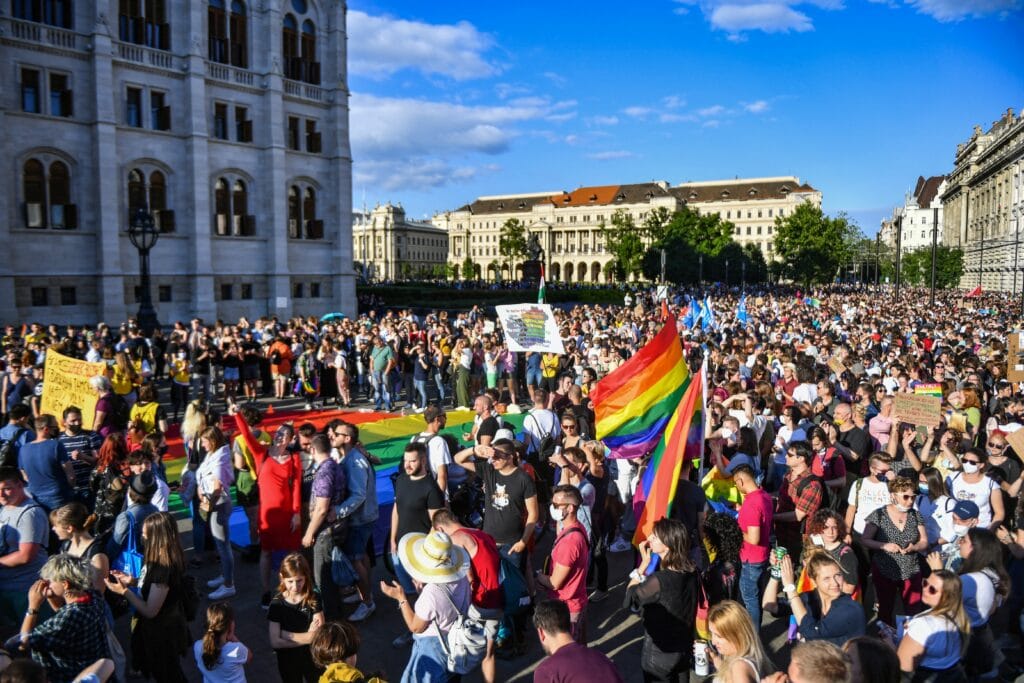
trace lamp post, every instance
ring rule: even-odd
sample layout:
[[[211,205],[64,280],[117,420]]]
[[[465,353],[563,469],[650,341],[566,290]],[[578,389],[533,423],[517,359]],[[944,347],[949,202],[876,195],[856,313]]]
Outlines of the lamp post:
[[[745,291],[745,282],[746,260],[741,261],[741,292]]]
[[[699,283],[702,288],[703,285],[703,254],[699,254]]]
[[[139,252],[141,289],[140,304],[137,316],[139,326],[147,337],[152,335],[154,331],[159,325],[151,297],[151,293],[149,265],[149,253],[159,239],[159,230],[155,224],[152,215],[147,212],[145,208],[138,208],[132,216],[129,223],[128,234],[130,241]]]
[[[729,270],[729,261],[727,258],[724,260],[725,270],[725,285],[728,290],[729,282],[728,272]]]

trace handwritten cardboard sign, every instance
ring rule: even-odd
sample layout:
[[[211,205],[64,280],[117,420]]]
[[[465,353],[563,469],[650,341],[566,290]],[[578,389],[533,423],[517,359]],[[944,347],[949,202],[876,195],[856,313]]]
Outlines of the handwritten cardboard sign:
[[[942,413],[941,406],[941,398],[932,396],[900,393],[894,395],[894,411],[896,418],[900,421],[919,426],[926,426],[937,427],[940,423]]]
[[[827,364],[830,369],[835,373],[837,377],[840,377],[847,369],[837,357],[833,357],[828,360]]]
[[[1024,428],[1007,434],[1006,439],[1008,443],[1018,455],[1024,454]]]
[[[83,419],[87,425],[91,425],[98,396],[88,383],[91,377],[104,373],[105,363],[91,363],[65,356],[51,349],[47,351],[45,363],[45,380],[41,402],[41,412],[61,417],[65,408],[72,405],[79,407],[82,411]]]
[[[1024,353],[1023,333],[1019,331],[1013,331],[1007,335],[1007,359],[1006,378],[1012,382],[1017,382],[1024,381]]]

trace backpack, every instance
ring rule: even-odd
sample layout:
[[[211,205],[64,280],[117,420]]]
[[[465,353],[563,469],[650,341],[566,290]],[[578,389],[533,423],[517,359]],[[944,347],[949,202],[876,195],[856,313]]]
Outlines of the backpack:
[[[124,397],[112,392],[109,396],[110,409],[109,422],[115,429],[120,430],[126,429],[130,421],[130,408]]]
[[[466,674],[479,667],[486,653],[487,647],[487,637],[484,621],[461,612],[455,604],[448,590],[442,588],[449,602],[458,614],[456,621],[448,632],[447,637],[440,637],[441,647],[446,656],[446,667],[448,671],[457,674]]]
[[[27,428],[21,427],[14,435],[11,439],[0,442],[0,466],[5,467],[18,467],[17,441],[29,430]]]
[[[198,613],[201,597],[197,585],[197,581],[195,577],[189,574],[183,574],[181,581],[181,596],[180,600],[183,613],[187,621],[191,622],[195,620]]]
[[[499,581],[501,586],[504,603],[504,615],[509,616],[516,616],[524,613],[530,608],[531,600],[528,586],[522,573],[516,565],[505,557],[500,556]]]
[[[280,364],[282,359],[282,355],[280,351],[275,349],[270,355],[270,362],[275,365]]]
[[[541,438],[536,446],[535,453],[539,461],[546,461],[554,454],[558,444],[556,439],[549,433]],[[535,425],[539,432],[541,428],[538,420],[532,415],[530,415],[533,419]],[[535,442],[537,437],[532,437],[530,442]]]
[[[427,445],[429,450],[429,444],[436,438],[441,438],[445,443],[448,449],[450,455],[454,460],[454,455],[462,449],[461,444],[454,435],[446,433],[440,433],[432,435],[426,435],[421,433],[412,438],[410,442],[417,443],[423,443]]]

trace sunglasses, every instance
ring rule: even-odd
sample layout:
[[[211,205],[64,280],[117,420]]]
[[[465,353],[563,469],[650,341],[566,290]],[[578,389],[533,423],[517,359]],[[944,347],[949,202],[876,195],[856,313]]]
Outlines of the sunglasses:
[[[898,495],[897,498],[901,500],[912,500],[916,497],[912,494],[901,494],[903,495]]]
[[[565,424],[561,425],[563,429],[575,429],[577,425],[573,424]]]
[[[971,460],[966,459],[962,460],[962,463],[965,464],[969,463],[979,465],[981,464],[981,461],[977,460]]]

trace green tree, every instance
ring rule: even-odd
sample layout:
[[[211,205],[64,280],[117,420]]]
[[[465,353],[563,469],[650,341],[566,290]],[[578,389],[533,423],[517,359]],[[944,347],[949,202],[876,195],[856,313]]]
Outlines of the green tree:
[[[651,248],[646,251],[643,260],[643,272],[645,277],[652,280],[660,277],[660,253],[663,248],[666,253],[666,280],[677,283],[697,283],[701,275],[700,261],[704,259],[704,274],[711,276],[721,268],[719,256],[732,243],[733,224],[722,220],[717,214],[699,214],[687,206],[663,220],[668,211],[649,223],[644,222],[646,228],[649,224],[655,238]]]
[[[453,280],[457,280],[459,276],[459,268],[458,264],[454,263],[446,263],[444,267],[445,271],[444,272],[448,279]]]
[[[515,218],[511,218],[504,223],[500,230],[498,252],[503,257],[501,262],[507,265],[510,271],[514,271],[517,261],[523,260],[528,256],[527,245],[527,233],[525,224]]]
[[[903,254],[901,261],[901,278],[905,283],[915,286],[931,286],[931,254],[932,250],[930,246],[924,246]],[[942,289],[958,286],[963,272],[963,252],[958,248],[941,245],[936,248],[936,287]]]
[[[744,255],[746,262],[746,283],[758,283],[766,281],[768,276],[768,265],[764,257],[762,250],[754,243],[749,243],[743,246]]]
[[[611,218],[611,226],[601,223],[600,228],[605,236],[605,244],[608,251],[613,255],[614,271],[617,278],[625,280],[631,277],[638,277],[642,272],[643,259],[645,248],[643,242],[643,229],[636,225],[631,215],[620,209],[614,212]]]
[[[721,250],[731,243],[734,227],[732,223],[723,220],[716,214],[699,214],[685,205],[681,210],[674,213],[663,234],[655,244],[660,247],[674,240],[681,240],[690,245],[696,252],[711,256],[717,256]]]
[[[841,213],[834,218],[826,216],[821,209],[808,203],[803,203],[788,216],[777,218],[775,224],[775,249],[783,264],[783,272],[788,277],[807,286],[813,283],[831,282],[842,264],[848,261],[856,242],[861,236],[856,224],[850,221],[846,215]]]
[[[467,254],[462,263],[461,271],[464,280],[469,280],[474,278],[475,271],[473,259]]]

